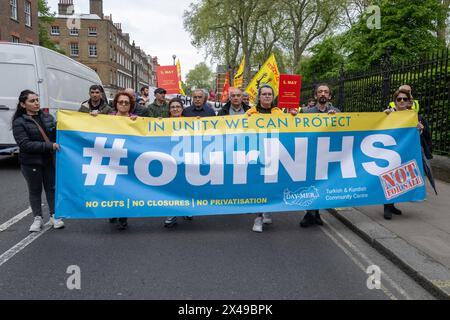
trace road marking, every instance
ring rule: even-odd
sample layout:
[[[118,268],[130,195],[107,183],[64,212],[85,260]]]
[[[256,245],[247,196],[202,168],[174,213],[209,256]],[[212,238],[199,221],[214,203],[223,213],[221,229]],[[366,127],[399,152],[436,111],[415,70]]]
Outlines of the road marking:
[[[20,213],[6,222],[4,224],[0,225],[0,232],[6,231],[8,228],[21,220],[25,217],[32,212],[31,207],[29,207],[29,208]]]
[[[49,221],[44,226],[44,228],[39,232],[30,234],[30,235],[25,238],[8,250],[1,255],[0,256],[0,267],[9,260],[21,251],[30,244],[41,236],[46,232],[52,227]]]
[[[337,230],[332,226],[324,219],[323,219],[327,226],[354,252],[366,263],[370,266],[375,264],[360,250],[349,240]],[[352,253],[342,246],[334,236],[325,229],[321,229],[328,235],[332,241],[336,243],[352,260],[356,264],[366,273],[366,267],[357,259],[356,259]],[[395,283],[387,274],[382,271],[382,278],[384,279],[403,296],[406,300],[412,300],[412,298],[407,294],[405,290]],[[382,285],[381,288],[385,294],[389,296],[393,300],[398,300],[387,288]]]

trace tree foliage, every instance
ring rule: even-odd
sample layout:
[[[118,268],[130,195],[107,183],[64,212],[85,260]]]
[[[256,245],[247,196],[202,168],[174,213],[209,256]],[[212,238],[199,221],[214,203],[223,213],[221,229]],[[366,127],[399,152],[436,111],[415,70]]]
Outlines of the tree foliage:
[[[189,71],[186,77],[186,87],[189,91],[193,89],[203,89],[212,90],[214,82],[213,77],[213,73],[208,66],[204,63],[200,63],[195,66],[195,68]]]
[[[38,0],[39,24],[38,30],[39,34],[39,45],[41,46],[58,52],[64,54],[63,50],[57,48],[55,44],[51,40],[48,30],[48,26],[55,20],[54,18],[55,14],[50,12],[50,8],[49,8],[46,0]]]
[[[368,28],[367,21],[371,16],[368,14],[363,14],[358,21],[346,34],[345,44],[348,54],[348,64],[350,69],[362,69],[366,66],[371,65],[378,64],[383,55],[388,51],[394,61],[405,59],[418,58],[423,54],[443,47],[442,42],[438,40],[436,33],[438,20],[443,13],[441,5],[435,0],[382,0],[373,2],[381,8],[381,29],[372,28]]]

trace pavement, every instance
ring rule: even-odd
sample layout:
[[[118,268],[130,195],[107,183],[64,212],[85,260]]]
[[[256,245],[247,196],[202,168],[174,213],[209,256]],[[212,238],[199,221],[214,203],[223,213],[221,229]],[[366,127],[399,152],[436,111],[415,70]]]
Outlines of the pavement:
[[[394,263],[436,297],[442,299],[450,299],[450,183],[437,180],[437,187],[438,195],[436,195],[428,183],[427,188],[427,199],[423,202],[417,202],[403,203],[396,205],[404,213],[400,216],[393,216],[393,220],[384,220],[383,215],[383,206],[372,206],[352,208],[329,209],[330,213],[363,238],[367,242]]]

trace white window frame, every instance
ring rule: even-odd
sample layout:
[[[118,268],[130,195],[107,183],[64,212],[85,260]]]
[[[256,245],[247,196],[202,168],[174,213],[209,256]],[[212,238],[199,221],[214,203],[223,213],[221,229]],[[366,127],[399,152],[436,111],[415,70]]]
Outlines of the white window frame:
[[[97,57],[98,55],[98,53],[97,44],[88,44],[88,47],[89,57]],[[94,53],[96,54],[93,54]]]
[[[88,36],[93,37],[97,37],[97,28],[95,27],[89,27],[88,30]]]
[[[25,25],[29,27],[33,26],[32,25],[32,21],[31,10],[32,12],[31,2],[29,1],[25,1],[24,3],[25,21]]]
[[[79,55],[79,44],[77,43],[70,43],[69,45],[70,51],[70,55],[73,56],[78,57]],[[74,53],[75,49],[75,47],[72,46],[75,46],[76,45],[76,49],[77,53],[76,54]]]
[[[15,36],[11,36],[11,42],[14,43],[20,43],[20,38]]]
[[[71,28],[70,31],[70,36],[79,36],[79,29],[77,28]]]
[[[58,26],[51,26],[51,35],[56,35],[54,36],[58,35],[59,37],[60,33],[60,27]],[[53,32],[56,30],[57,30],[57,32]]]
[[[17,21],[18,19],[18,11],[17,0],[10,0],[10,18]]]

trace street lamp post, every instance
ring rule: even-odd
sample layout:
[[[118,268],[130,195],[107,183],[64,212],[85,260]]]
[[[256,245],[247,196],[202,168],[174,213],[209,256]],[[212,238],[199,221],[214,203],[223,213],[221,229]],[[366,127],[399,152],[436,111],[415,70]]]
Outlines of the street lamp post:
[[[176,65],[175,61],[176,57],[175,53],[172,57],[173,59],[173,65],[175,66]]]

